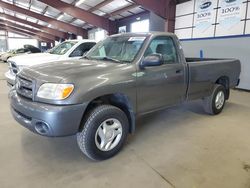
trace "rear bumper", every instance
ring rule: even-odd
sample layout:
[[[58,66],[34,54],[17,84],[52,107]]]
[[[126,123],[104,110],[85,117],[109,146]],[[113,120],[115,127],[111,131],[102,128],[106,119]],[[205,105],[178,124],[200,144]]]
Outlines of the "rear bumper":
[[[75,134],[78,132],[82,117],[87,105],[86,104],[70,105],[64,106],[60,106],[45,104],[31,101],[22,97],[18,96],[15,90],[11,90],[9,95],[11,107],[11,112],[16,121],[33,132],[44,136],[48,136],[52,137],[57,136],[66,136]]]
[[[10,71],[9,69],[9,71],[5,73],[6,81],[7,79],[7,84],[12,87],[13,85],[14,87],[15,81],[15,75],[13,75]]]

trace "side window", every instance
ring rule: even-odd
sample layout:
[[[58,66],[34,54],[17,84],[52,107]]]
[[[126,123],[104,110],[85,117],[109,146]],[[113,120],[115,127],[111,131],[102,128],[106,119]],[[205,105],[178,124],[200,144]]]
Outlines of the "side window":
[[[89,51],[95,44],[94,42],[90,42],[88,43],[84,43],[80,45],[71,53],[69,57],[79,57],[83,56],[85,52]]]
[[[162,54],[164,61],[165,64],[177,63],[178,61],[176,49],[172,38],[163,36],[159,36],[161,37],[157,37],[152,40],[149,46],[145,52],[144,56],[146,57],[147,56],[155,53]]]

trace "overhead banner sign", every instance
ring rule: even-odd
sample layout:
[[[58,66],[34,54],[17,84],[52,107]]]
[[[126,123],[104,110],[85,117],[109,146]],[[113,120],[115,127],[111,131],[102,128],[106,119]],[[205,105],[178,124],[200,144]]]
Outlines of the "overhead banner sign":
[[[201,31],[201,32],[205,32],[212,24],[213,20],[213,2],[210,0],[197,0],[196,3],[196,11],[197,13],[195,19],[195,28]]]
[[[237,24],[241,21],[242,1],[243,0],[221,0],[221,7],[219,17],[219,24],[226,29],[230,29],[231,28]]]

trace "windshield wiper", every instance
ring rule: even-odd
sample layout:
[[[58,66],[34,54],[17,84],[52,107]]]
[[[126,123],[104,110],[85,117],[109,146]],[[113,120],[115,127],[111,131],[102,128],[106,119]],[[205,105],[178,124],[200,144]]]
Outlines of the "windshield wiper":
[[[115,62],[122,63],[121,61],[107,56],[100,58],[100,60],[104,60],[111,61]]]
[[[90,60],[90,58],[86,56],[84,56],[79,59],[86,59]]]

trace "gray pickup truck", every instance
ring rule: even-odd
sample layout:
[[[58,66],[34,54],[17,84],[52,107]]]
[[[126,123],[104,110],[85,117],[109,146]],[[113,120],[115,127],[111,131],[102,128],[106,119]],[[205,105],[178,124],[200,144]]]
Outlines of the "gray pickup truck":
[[[46,136],[64,136],[76,134],[79,147],[86,156],[94,160],[103,160],[111,157],[120,151],[129,133],[134,133],[136,125],[136,117],[148,113],[195,99],[202,99],[205,111],[212,115],[219,114],[222,110],[226,101],[229,97],[230,88],[234,87],[238,84],[241,68],[240,61],[235,59],[213,59],[185,58],[180,44],[175,34],[167,33],[154,32],[142,34],[135,34],[131,33],[114,35],[109,37],[95,46],[81,60],[71,60],[30,67],[23,70],[17,75],[16,83],[9,95],[12,114],[16,120],[25,127],[38,134]]]

